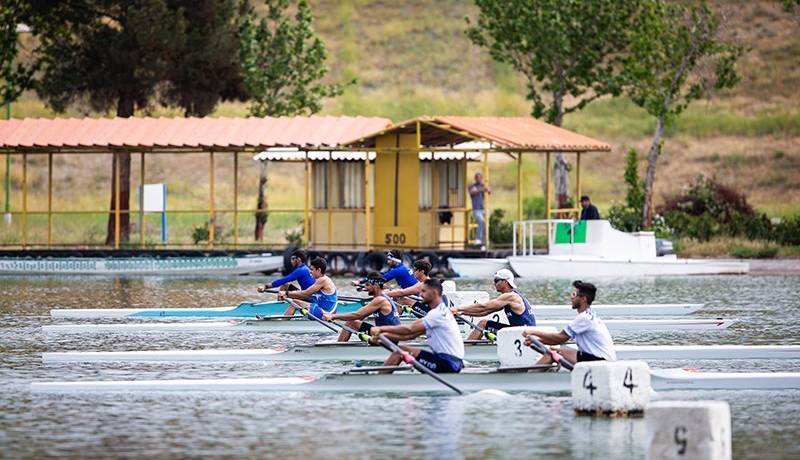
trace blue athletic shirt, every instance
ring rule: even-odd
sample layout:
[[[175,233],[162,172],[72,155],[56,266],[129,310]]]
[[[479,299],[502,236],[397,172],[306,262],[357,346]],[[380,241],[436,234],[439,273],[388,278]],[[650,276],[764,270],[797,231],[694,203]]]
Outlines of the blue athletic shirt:
[[[270,284],[274,287],[278,287],[291,282],[296,281],[299,283],[301,290],[305,290],[314,284],[315,280],[311,274],[310,269],[305,265],[301,265],[293,270],[291,273],[281,278],[275,280]]]
[[[337,290],[330,294],[325,293],[321,290],[311,296],[311,302],[317,307],[327,312],[334,312],[337,304],[338,298]]]
[[[536,326],[536,320],[531,305],[525,297],[515,289],[512,291],[521,298],[525,307],[523,314],[516,314],[509,305],[504,306],[504,310],[511,326]]]
[[[380,309],[374,312],[375,322],[375,326],[393,326],[401,324],[400,319],[397,313],[397,306],[394,300],[386,294],[382,294],[383,297],[387,299],[390,303],[392,307],[392,312],[387,315],[382,314]]]
[[[382,275],[385,282],[395,280],[401,288],[405,289],[414,285],[418,282],[414,276],[412,270],[406,266],[402,264],[389,270]]]

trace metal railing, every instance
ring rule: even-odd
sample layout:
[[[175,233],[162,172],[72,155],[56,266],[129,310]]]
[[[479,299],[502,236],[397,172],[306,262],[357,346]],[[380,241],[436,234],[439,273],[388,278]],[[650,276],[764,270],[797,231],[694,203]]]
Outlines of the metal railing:
[[[546,226],[547,246],[549,247],[551,239],[554,238],[554,234],[555,225],[559,223],[566,223],[573,225],[575,221],[572,219],[543,219],[537,220],[514,221],[512,231],[512,255],[517,256],[535,255],[534,243],[537,226]],[[574,237],[573,232],[569,232],[570,236],[570,245],[572,245]]]

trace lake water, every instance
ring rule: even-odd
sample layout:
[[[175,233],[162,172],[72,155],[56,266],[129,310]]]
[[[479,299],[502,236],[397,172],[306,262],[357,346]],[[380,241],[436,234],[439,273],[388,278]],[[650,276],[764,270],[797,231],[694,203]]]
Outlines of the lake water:
[[[42,325],[69,322],[49,319],[51,308],[181,307],[234,305],[246,300],[263,299],[253,291],[263,277],[218,278],[4,277],[0,279],[0,458],[80,457],[95,458],[279,457],[284,458],[453,458],[499,457],[644,458],[644,420],[575,417],[568,395],[513,394],[506,396],[479,393],[466,396],[280,393],[221,393],[48,395],[29,393],[28,383],[38,381],[293,376],[342,371],[349,363],[131,363],[42,365],[41,351],[109,351],[214,348],[256,348],[313,343],[324,336],[250,333],[198,334],[147,333],[46,336],[39,331]],[[743,320],[725,332],[687,333],[640,333],[615,336],[617,344],[800,344],[800,277],[764,276],[722,276],[598,281],[598,303],[646,303],[703,302],[708,306],[692,317],[733,317]],[[708,391],[662,393],[662,399],[723,399],[731,404],[734,458],[800,458],[800,391]],[[800,360],[759,360],[755,361],[651,362],[651,367],[693,367],[703,370],[800,370]],[[522,281],[519,288],[535,303],[568,303],[569,282]],[[488,282],[459,282],[459,289],[493,290]]]

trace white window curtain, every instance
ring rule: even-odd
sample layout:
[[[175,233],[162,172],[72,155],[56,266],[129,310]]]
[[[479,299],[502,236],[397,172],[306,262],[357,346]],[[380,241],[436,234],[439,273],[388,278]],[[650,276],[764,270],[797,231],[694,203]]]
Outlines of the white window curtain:
[[[433,172],[432,162],[428,161],[420,161],[419,190],[419,209],[429,209],[432,207],[433,189],[433,177],[432,170]]]

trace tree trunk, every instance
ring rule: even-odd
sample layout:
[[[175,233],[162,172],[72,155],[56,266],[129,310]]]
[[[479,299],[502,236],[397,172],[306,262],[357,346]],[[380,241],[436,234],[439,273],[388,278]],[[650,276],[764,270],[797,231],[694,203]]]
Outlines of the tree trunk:
[[[555,159],[553,166],[553,184],[556,197],[557,208],[566,208],[569,197],[569,165],[566,159],[562,153],[556,152]],[[563,122],[563,95],[555,93],[553,102],[556,113],[552,124],[561,127]]]
[[[656,167],[661,148],[661,138],[663,134],[664,126],[664,116],[657,118],[655,131],[648,155],[648,161],[644,185],[644,197],[642,221],[642,228],[647,229],[651,227],[653,211],[652,198]]]
[[[111,174],[111,188],[110,211],[107,226],[107,230],[106,245],[113,245],[115,241],[116,181],[116,169],[118,160],[120,165],[120,243],[124,243],[129,240],[130,230],[130,216],[129,212],[130,206],[130,184],[131,162],[131,154],[127,152],[121,152],[113,155]],[[132,98],[121,95],[118,101],[117,114],[118,117],[127,118],[133,116],[134,112],[134,102]]]
[[[261,164],[258,187],[257,210],[254,237],[256,241],[262,241],[264,236],[264,228],[267,221],[267,213],[265,212],[268,206],[265,193],[267,184],[267,166],[268,160],[262,160]]]

